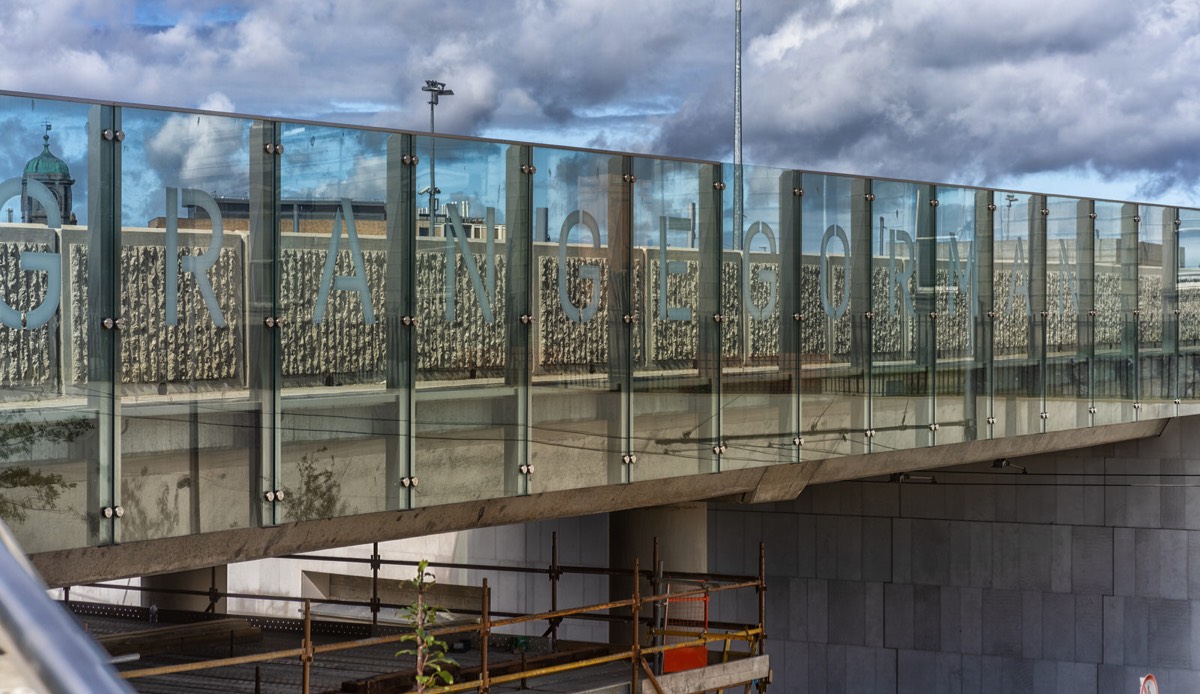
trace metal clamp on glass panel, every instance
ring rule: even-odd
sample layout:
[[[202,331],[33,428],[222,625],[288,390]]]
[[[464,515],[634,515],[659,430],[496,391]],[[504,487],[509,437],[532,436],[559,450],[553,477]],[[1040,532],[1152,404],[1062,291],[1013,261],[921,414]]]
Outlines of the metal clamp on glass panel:
[[[417,477],[413,476],[414,477],[406,477],[401,480],[402,485],[407,488],[414,488],[418,486],[419,481]]]
[[[627,183],[636,183],[637,179],[635,175],[631,174],[625,174],[622,179]]]
[[[1042,411],[1040,414],[1041,419],[1044,420],[1048,420],[1049,415],[1047,411]]]
[[[519,318],[520,322],[527,325],[533,321],[533,317],[529,314],[522,314]]]
[[[803,437],[798,436],[794,437],[792,441],[794,446],[801,447],[803,446],[804,441]]]
[[[938,431],[940,426],[936,423],[932,423],[929,425],[929,429],[934,432]]]
[[[119,318],[115,319],[109,318],[105,318],[102,322],[103,328],[109,330],[114,329],[121,330],[124,326],[124,318]]]
[[[637,463],[637,458],[635,454],[626,454],[622,456],[622,460],[623,464],[630,465]]]
[[[529,164],[522,164],[520,168],[521,173],[531,175],[536,173],[536,166]]]
[[[416,326],[418,323],[418,317],[405,315],[401,319],[402,324],[406,326]]]
[[[936,312],[930,312],[929,317],[931,321],[936,321],[938,317],[938,313]]]
[[[986,316],[990,319],[994,319],[996,315],[994,310],[990,310],[986,312]]]
[[[718,181],[713,183],[714,190],[722,191],[726,189],[726,185],[724,182]]]
[[[1098,410],[1095,406],[1091,406],[1088,408],[1088,412],[1093,415],[1097,414]]]
[[[875,195],[871,193],[867,193],[866,195],[865,193],[865,199],[869,202],[873,202],[875,199]]]
[[[793,193],[794,197],[803,197],[804,193],[804,189],[799,187],[793,189]]]
[[[987,206],[987,211],[992,212],[996,211],[997,207],[994,203],[989,203]]]
[[[1042,216],[1048,216],[1049,214],[1049,209],[1047,208],[1042,208],[1041,211]]]
[[[406,154],[401,157],[401,163],[408,166],[416,166],[419,162],[419,158],[415,155],[410,155]]]
[[[104,518],[109,519],[113,518],[114,516],[119,519],[123,517],[125,512],[122,506],[119,505],[114,507],[103,507],[101,510],[101,514]]]
[[[1134,402],[1132,407],[1136,410],[1140,410],[1142,406],[1143,405],[1139,402]]]
[[[986,418],[986,422],[990,425],[994,425],[997,420],[994,416],[990,416]]]
[[[725,318],[722,314],[714,314],[712,317],[714,322],[719,323],[720,323],[724,322]]]
[[[721,455],[725,453],[727,449],[726,444],[719,444],[713,447],[713,453],[717,455]]]
[[[638,323],[638,316],[637,312],[632,314],[627,314],[623,316],[624,322],[628,324],[634,324]]]
[[[522,474],[528,475],[532,475],[535,471],[534,465],[530,464],[523,464],[518,468]]]
[[[873,320],[874,316],[873,312],[869,311],[865,313],[865,318],[868,320]]]
[[[1141,221],[1141,217],[1136,215],[1133,217],[1133,221],[1136,223],[1140,223]]]
[[[929,202],[930,206],[935,208],[939,206],[940,202],[936,199],[931,199]]]
[[[804,315],[798,312],[793,314],[793,317],[794,321],[804,321]]]

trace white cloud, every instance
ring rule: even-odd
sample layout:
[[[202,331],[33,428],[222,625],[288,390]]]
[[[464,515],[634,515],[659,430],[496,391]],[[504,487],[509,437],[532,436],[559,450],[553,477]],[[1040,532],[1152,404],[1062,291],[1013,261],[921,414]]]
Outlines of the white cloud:
[[[248,113],[426,129],[428,109],[419,87],[427,77],[444,80],[457,92],[438,109],[439,131],[466,134],[514,134],[537,141],[630,148],[664,155],[729,158],[732,144],[732,3],[719,0],[613,3],[608,0],[523,0],[517,3],[352,0],[231,2],[224,0],[16,0],[6,8],[6,41],[0,45],[0,82],[6,89],[188,107],[215,107],[208,95],[221,94]],[[1183,196],[1200,177],[1200,93],[1192,77],[1200,58],[1200,7],[1192,0],[1094,0],[1013,0],[1000,4],[970,0],[803,0],[744,7],[746,160],[765,164],[977,183],[1066,171],[1064,176],[1144,182],[1128,193]],[[183,155],[180,172],[196,165]]]

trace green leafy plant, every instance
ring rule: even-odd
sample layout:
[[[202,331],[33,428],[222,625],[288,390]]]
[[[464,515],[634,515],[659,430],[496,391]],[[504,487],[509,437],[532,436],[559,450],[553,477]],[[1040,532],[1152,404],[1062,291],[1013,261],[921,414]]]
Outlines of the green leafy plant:
[[[76,486],[74,482],[67,482],[61,474],[34,470],[26,466],[20,465],[0,469],[0,516],[5,522],[18,523],[27,521],[29,511],[54,509],[63,492]],[[0,426],[0,462],[28,453],[34,444],[39,442],[70,443],[94,427],[90,420],[80,417],[57,422],[47,422],[37,423],[24,421],[10,422]],[[20,490],[17,495],[10,494],[7,490]]]
[[[413,627],[413,632],[403,636],[402,641],[411,642],[413,647],[398,651],[396,655],[416,655],[416,673],[414,677],[417,692],[422,693],[428,688],[453,683],[453,676],[448,667],[456,667],[457,663],[446,655],[448,648],[447,643],[430,632],[446,612],[427,603],[427,594],[436,582],[434,574],[428,571],[428,561],[422,560],[418,565],[416,578],[402,582],[416,591],[416,599],[414,603],[405,607],[403,611]]]

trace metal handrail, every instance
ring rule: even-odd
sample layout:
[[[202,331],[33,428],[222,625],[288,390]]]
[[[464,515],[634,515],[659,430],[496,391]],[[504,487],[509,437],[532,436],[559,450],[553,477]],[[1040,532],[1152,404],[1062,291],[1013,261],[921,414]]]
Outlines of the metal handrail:
[[[34,572],[5,523],[0,520],[0,589],[4,597],[0,601],[0,626],[14,645],[20,658],[26,663],[49,691],[67,693],[88,691],[103,694],[125,694],[132,691],[119,677],[108,656],[95,641],[88,637],[62,608],[47,596],[46,589]]]

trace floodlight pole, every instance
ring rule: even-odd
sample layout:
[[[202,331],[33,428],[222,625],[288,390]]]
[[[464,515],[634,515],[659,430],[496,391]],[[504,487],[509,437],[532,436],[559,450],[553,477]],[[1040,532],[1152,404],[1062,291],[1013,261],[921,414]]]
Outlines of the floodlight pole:
[[[744,223],[743,194],[742,128],[742,82],[741,59],[742,45],[741,0],[735,0],[735,115],[734,152],[734,201],[733,222],[735,226],[734,240],[735,248],[741,250],[743,245]]]
[[[426,80],[422,91],[429,92],[431,145],[430,160],[429,209],[429,236],[434,236],[435,230],[437,195],[440,192],[436,186],[435,172],[436,152],[435,108],[439,101],[439,97],[454,95],[453,90],[446,89],[445,83],[434,80]]]

